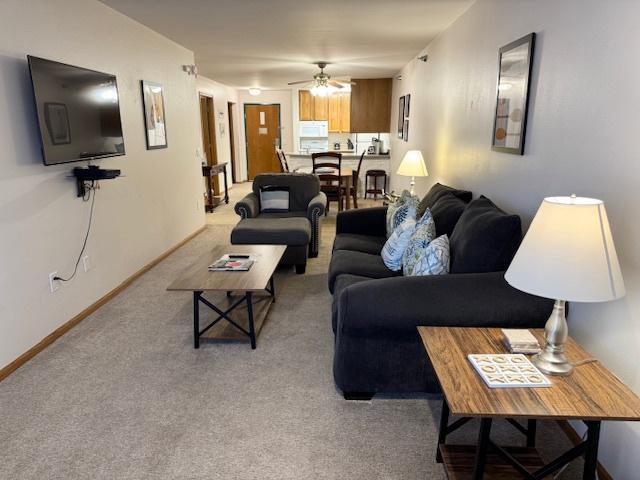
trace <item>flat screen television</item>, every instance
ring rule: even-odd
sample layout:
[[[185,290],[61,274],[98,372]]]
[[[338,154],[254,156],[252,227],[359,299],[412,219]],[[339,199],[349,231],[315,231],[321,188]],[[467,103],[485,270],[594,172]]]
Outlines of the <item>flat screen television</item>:
[[[114,75],[69,65],[28,55],[28,60],[37,112],[44,164],[49,165],[123,155],[125,151],[120,114],[119,99],[116,79]]]

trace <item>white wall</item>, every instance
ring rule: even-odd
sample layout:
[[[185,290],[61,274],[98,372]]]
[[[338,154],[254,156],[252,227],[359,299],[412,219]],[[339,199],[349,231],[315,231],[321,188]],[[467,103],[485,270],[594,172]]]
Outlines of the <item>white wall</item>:
[[[139,269],[204,224],[200,166],[196,154],[199,127],[195,80],[181,71],[182,64],[194,64],[193,53],[94,0],[3,0],[0,9],[0,246],[0,368],[6,365]],[[41,159],[35,114],[26,59],[27,54],[34,55],[115,74],[118,82],[126,156],[96,161],[103,168],[122,168],[124,177],[103,182],[96,198],[94,221],[86,252],[90,256],[92,267],[86,274],[82,270],[72,282],[65,284],[54,294],[49,293],[48,273],[56,270],[63,275],[70,275],[79,252],[87,225],[89,205],[76,197],[75,182],[68,177],[72,168],[85,163],[44,167]],[[140,88],[140,79],[158,82],[164,85],[168,149],[146,151]]]
[[[240,137],[238,133],[243,126],[240,120],[240,111],[238,108],[238,93],[236,89],[199,75],[196,82],[198,92],[208,95],[213,97],[216,116],[216,140],[218,163],[228,162],[227,169],[229,186],[231,187],[231,149],[230,124],[228,110],[228,102],[234,103],[233,110],[234,131],[236,167],[236,179],[242,178],[240,166],[243,162],[239,161],[240,157],[239,149]],[[199,128],[200,145],[202,145],[202,132]],[[221,122],[224,127],[224,133],[220,133],[220,126]],[[199,154],[203,159],[202,147],[199,147]],[[222,176],[220,176],[220,184],[222,187]]]
[[[419,148],[424,152],[431,177],[416,182],[420,194],[437,180],[489,196],[504,209],[521,214],[527,225],[544,196],[575,193],[604,199],[627,286],[627,296],[619,301],[602,304],[573,304],[569,319],[571,334],[636,392],[640,393],[640,233],[638,191],[640,172],[639,127],[637,110],[640,103],[640,62],[639,2],[619,0],[538,0],[480,0],[425,49],[430,56],[427,64],[414,60],[402,70],[402,80],[394,82],[393,130],[399,94],[412,93],[409,143],[393,140],[392,149],[394,170],[407,148]],[[492,152],[490,145],[496,92],[498,48],[531,32],[537,32],[525,153],[521,156]],[[614,422],[605,425],[601,443],[601,459],[614,478],[625,479],[637,478],[640,467],[640,425]],[[394,189],[408,185],[409,178],[393,177]]]
[[[240,108],[240,117],[241,121],[240,128],[240,159],[241,157],[243,179],[247,180],[247,172],[246,141],[244,119],[244,104],[280,104],[281,138],[282,144],[281,148],[286,152],[293,151],[293,120],[291,90],[287,89],[285,90],[263,90],[260,95],[254,96],[250,95],[247,90],[238,90],[238,97]]]

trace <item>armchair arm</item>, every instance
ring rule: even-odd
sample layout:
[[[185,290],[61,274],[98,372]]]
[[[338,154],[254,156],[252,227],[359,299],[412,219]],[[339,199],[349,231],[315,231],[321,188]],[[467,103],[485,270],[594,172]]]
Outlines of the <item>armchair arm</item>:
[[[511,327],[518,328],[543,327],[553,308],[553,300],[527,294],[512,287],[504,280],[504,271],[475,274],[456,274],[414,277],[399,277],[366,281],[349,286],[340,295],[338,309],[338,331],[349,336],[385,336],[389,334],[415,336],[417,326]]]
[[[386,218],[387,206],[383,207],[376,207],[343,211],[338,213],[336,223],[336,234],[346,233],[359,234],[363,234],[379,236],[386,236]]]
[[[325,192],[320,192],[314,197],[313,197],[309,203],[307,210],[307,218],[311,221],[313,221],[313,215],[320,216],[324,215],[326,206],[327,198]]]
[[[253,218],[257,217],[260,211],[259,206],[259,199],[255,193],[251,192],[238,202],[236,204],[234,208],[235,212],[242,218]]]

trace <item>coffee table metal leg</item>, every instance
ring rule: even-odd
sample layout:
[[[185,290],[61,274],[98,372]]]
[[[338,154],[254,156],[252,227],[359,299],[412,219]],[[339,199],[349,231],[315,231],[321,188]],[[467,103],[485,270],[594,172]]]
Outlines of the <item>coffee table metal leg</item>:
[[[252,292],[246,292],[247,309],[249,326],[249,334],[251,342],[251,348],[256,350],[256,343],[254,323],[253,313]]]
[[[536,441],[536,437],[537,421],[534,419],[529,419],[527,422],[526,445],[526,446],[534,449]]]
[[[481,420],[476,455],[475,466],[473,476],[473,480],[481,480],[483,479],[487,453],[490,441],[490,434],[492,422],[492,418],[482,418]]]
[[[442,456],[440,450],[440,445],[445,444],[446,440],[450,411],[446,399],[443,397],[441,414],[439,430],[436,457],[436,463],[442,463]]]
[[[601,423],[600,421],[587,421],[586,423],[588,430],[587,435],[585,456],[584,457],[584,463],[583,480],[594,480],[596,477],[597,459],[600,429]]]
[[[202,292],[200,291],[193,291],[193,306],[194,328],[194,348],[198,349],[200,345],[199,339],[200,335],[199,320],[199,309],[200,299]]]

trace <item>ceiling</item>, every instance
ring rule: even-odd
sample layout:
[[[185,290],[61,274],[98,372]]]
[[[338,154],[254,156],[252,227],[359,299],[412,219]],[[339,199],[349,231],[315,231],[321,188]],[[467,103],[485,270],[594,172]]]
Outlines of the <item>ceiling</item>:
[[[312,62],[325,61],[331,63],[325,71],[333,77],[376,78],[392,76],[470,6],[473,0],[184,0],[101,0],[106,4],[195,52],[196,60],[200,74],[237,88],[259,87],[266,88],[283,88],[290,81],[304,80],[318,71]]]

